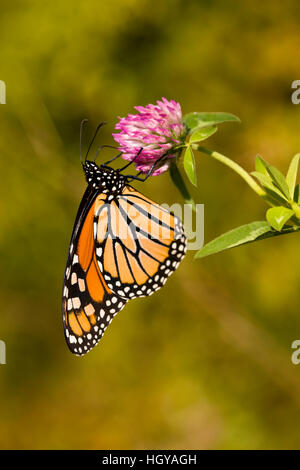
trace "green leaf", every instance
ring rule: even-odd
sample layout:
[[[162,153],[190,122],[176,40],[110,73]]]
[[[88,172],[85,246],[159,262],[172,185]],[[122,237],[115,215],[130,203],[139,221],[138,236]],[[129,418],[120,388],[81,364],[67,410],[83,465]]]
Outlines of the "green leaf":
[[[197,182],[196,171],[194,155],[192,150],[190,146],[188,146],[185,152],[184,157],[184,168],[187,175],[189,179],[193,185],[197,186]]]
[[[217,127],[215,126],[211,127],[199,128],[197,130],[193,132],[190,138],[190,143],[198,142],[202,141],[206,139],[212,135],[217,131]]]
[[[297,177],[298,167],[300,156],[299,152],[292,159],[287,173],[286,180],[289,190],[290,196],[293,197],[295,189]]]
[[[265,186],[266,196],[263,198],[267,201],[273,206],[275,206],[287,204],[287,202],[283,195],[280,194],[280,195],[275,192],[272,190],[266,187]]]
[[[269,175],[273,184],[288,201],[290,199],[290,195],[289,188],[285,179],[282,173],[275,167],[269,164],[259,156],[258,156],[256,160],[256,170],[253,174],[259,179],[258,174]]]
[[[257,238],[256,242],[257,241],[265,239],[272,237],[278,236],[282,235],[296,232],[300,230],[300,227],[295,225],[292,226],[289,226],[283,227],[281,231],[276,231],[272,229],[261,236]]]
[[[271,193],[271,195],[281,202],[283,201],[283,202],[287,200],[287,199],[282,193],[273,183],[271,178],[267,172],[267,174],[256,171],[251,173],[251,175],[255,176],[261,184],[265,189],[267,188]]]
[[[268,165],[267,170],[272,179],[272,180],[274,184],[282,193],[287,199],[290,199],[290,195],[289,188],[285,179],[285,178],[281,172],[275,167],[271,165]]]
[[[281,206],[271,208],[267,210],[266,216],[267,220],[269,223],[275,230],[280,231],[287,221],[294,215],[294,211],[285,207]]]
[[[263,174],[268,175],[267,166],[266,162],[263,160],[261,156],[257,155],[255,165],[256,171]]]
[[[241,245],[251,243],[272,237],[283,235],[296,232],[300,230],[300,227],[295,226],[289,227],[284,227],[281,232],[275,231],[272,229],[266,221],[257,221],[234,229],[220,236],[208,243],[196,253],[195,258],[201,258]]]
[[[295,189],[294,194],[294,201],[298,204],[300,204],[300,184],[298,184]]]
[[[187,204],[191,204],[193,208],[194,211],[196,211],[196,205],[188,190],[180,172],[176,164],[177,163],[172,163],[170,167],[170,175],[173,182],[181,194]]]
[[[207,112],[195,112],[184,115],[183,119],[188,129],[189,133],[193,132],[196,128],[203,127],[214,126],[221,123],[226,122],[240,122],[240,119],[236,116],[230,113],[225,113],[219,112],[215,113]]]
[[[199,258],[223,251],[227,249],[247,243],[256,240],[260,236],[269,231],[270,231],[270,225],[265,221],[258,221],[238,227],[220,236],[208,243],[197,252],[195,258]]]

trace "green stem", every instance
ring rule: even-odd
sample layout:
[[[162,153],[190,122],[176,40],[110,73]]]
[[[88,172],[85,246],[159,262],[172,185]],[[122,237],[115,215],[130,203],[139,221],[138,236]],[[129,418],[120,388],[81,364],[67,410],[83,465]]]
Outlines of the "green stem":
[[[298,220],[299,218],[300,220],[300,209],[299,205],[295,202],[291,200],[290,199],[289,203],[295,214]]]
[[[251,175],[239,165],[227,157],[223,155],[218,152],[210,150],[204,147],[200,146],[196,144],[192,144],[192,148],[210,156],[215,159],[222,163],[230,168],[242,177],[247,183],[258,195],[262,197],[266,197],[267,193],[259,186]]]

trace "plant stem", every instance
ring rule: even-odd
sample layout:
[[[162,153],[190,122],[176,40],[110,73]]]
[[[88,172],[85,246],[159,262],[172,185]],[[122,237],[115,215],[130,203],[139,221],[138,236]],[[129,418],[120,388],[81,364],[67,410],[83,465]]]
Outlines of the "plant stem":
[[[290,205],[294,212],[298,220],[299,218],[300,220],[300,209],[299,205],[295,202],[291,200],[290,202],[289,200]]]
[[[217,152],[198,145],[196,144],[192,144],[192,148],[210,156],[215,159],[222,163],[230,168],[242,177],[247,183],[258,195],[262,197],[266,197],[267,193],[259,186],[251,175],[239,165],[227,157]]]

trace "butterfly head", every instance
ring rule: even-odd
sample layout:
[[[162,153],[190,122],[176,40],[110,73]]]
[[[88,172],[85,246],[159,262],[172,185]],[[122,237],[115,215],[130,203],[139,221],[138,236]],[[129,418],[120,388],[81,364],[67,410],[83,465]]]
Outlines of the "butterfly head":
[[[126,176],[122,175],[117,171],[112,168],[105,166],[99,166],[94,162],[86,160],[83,166],[84,173],[88,184],[100,190],[105,193],[120,194],[122,191],[126,183]]]

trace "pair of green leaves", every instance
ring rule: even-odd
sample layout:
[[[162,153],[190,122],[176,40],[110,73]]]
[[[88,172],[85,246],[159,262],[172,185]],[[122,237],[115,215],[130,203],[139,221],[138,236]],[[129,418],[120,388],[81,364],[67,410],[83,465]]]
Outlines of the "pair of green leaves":
[[[229,113],[207,113],[203,112],[201,113],[193,112],[195,113],[190,113],[184,116],[183,119],[187,129],[187,135],[189,139],[186,145],[186,149],[184,153],[183,162],[185,171],[191,183],[195,186],[197,186],[196,166],[192,145],[200,142],[212,136],[217,130],[217,124],[225,122],[240,122],[239,118]]]
[[[217,131],[217,124],[225,122],[240,122],[239,118],[229,113],[224,113],[220,112],[216,113],[196,112],[192,112],[182,117],[187,130],[187,137],[188,139],[184,147],[185,147],[183,161],[185,172],[190,182],[197,187],[196,166],[192,145],[196,144],[206,139],[212,135]],[[196,210],[196,205],[175,162],[172,162],[170,169],[170,175],[173,182],[183,197],[186,203],[192,204],[194,210]]]
[[[276,231],[281,231],[285,224],[298,213],[299,216],[298,208],[299,198],[299,185],[296,186],[297,175],[299,162],[300,154],[296,154],[291,161],[286,177],[275,167],[269,164],[259,156],[256,158],[256,171],[252,173],[260,183],[266,192],[266,196],[265,198],[271,205],[275,206],[268,210],[266,216],[268,222]]]
[[[234,247],[272,237],[300,231],[300,223],[299,219],[295,218],[300,200],[299,184],[296,185],[297,176],[300,154],[296,154],[291,161],[286,177],[276,168],[264,161],[261,157],[257,157],[256,162],[256,171],[252,173],[260,183],[266,192],[265,198],[271,205],[278,204],[268,210],[266,215],[267,221],[259,221],[244,225],[227,232],[208,243],[201,249],[197,253],[195,257],[200,258],[208,256]],[[292,225],[284,225],[291,219],[296,222]]]

